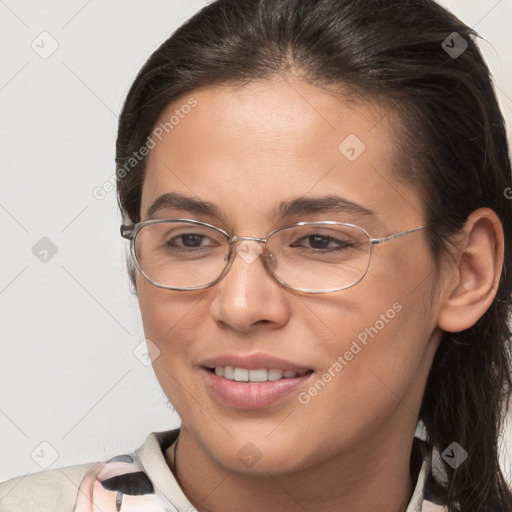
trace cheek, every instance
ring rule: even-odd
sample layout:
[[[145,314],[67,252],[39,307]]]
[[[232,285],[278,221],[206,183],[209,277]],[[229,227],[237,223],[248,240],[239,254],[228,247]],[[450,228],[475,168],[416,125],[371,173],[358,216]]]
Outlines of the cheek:
[[[176,333],[188,329],[192,335],[196,320],[200,317],[201,303],[207,294],[199,292],[184,292],[161,289],[152,285],[143,279],[139,277],[137,281],[138,298],[145,335],[157,344],[162,345],[161,350],[165,351],[168,346],[172,344],[174,339],[181,340],[184,336],[176,336]]]
[[[144,331],[144,337],[158,347],[158,356],[152,360],[153,367],[159,379],[167,379],[167,371],[174,375],[179,369],[184,367],[183,362],[187,360],[187,338],[181,335],[186,326],[190,327],[195,324],[190,320],[194,310],[194,303],[173,291],[160,289],[149,284],[139,283],[138,288],[139,305]]]
[[[417,314],[413,304],[403,302],[389,308],[384,308],[363,327],[357,327],[352,333],[340,328],[339,332],[344,334],[330,350],[330,356],[326,365],[317,375],[317,380],[297,399],[302,409],[301,418],[322,418],[322,422],[329,434],[330,442],[336,445],[339,432],[344,432],[345,440],[359,438],[361,434],[372,429],[374,425],[381,423],[397,406],[403,410],[399,413],[407,416],[417,409],[418,394],[414,391],[409,397],[411,390],[422,389],[415,381],[421,382],[423,356],[427,340],[425,334],[418,331]]]
[[[430,303],[432,280],[428,278],[430,272],[426,261],[423,274],[409,266],[402,266],[397,278],[392,274],[397,271],[393,265],[374,267],[371,278],[362,281],[337,303],[318,304],[317,317],[323,320],[317,324],[328,325],[330,332],[328,336],[317,333],[317,343],[324,356],[325,365],[314,384],[299,400],[314,418],[320,414],[333,424],[351,430],[373,423],[381,419],[402,401],[405,415],[417,409],[423,385],[431,363],[431,355],[427,350],[434,326],[434,306]]]
[[[191,354],[196,338],[195,327],[199,328],[204,323],[205,315],[204,306],[206,299],[207,293],[181,292],[160,289],[139,279],[138,286],[138,296],[145,337],[155,344],[158,349],[158,356],[152,360],[153,368],[163,390],[178,412],[183,399],[182,395],[185,388],[190,392],[190,382]]]

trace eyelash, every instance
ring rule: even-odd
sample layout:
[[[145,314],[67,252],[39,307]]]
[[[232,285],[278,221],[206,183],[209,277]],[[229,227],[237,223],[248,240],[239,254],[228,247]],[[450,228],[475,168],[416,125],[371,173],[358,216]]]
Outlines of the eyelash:
[[[328,243],[333,242],[337,243],[341,246],[332,250],[342,250],[350,248],[354,246],[353,242],[341,240],[335,238],[331,236],[312,233],[299,239],[299,242],[306,239],[311,239],[315,237],[322,239]],[[191,248],[184,248],[178,245],[169,243],[174,240],[188,236],[200,237],[204,239],[208,237],[205,235],[190,233],[183,233],[185,234],[178,235],[166,241],[167,245],[175,248],[187,250],[189,249],[193,250],[202,246],[198,246]],[[316,250],[323,250],[316,248],[310,248]]]

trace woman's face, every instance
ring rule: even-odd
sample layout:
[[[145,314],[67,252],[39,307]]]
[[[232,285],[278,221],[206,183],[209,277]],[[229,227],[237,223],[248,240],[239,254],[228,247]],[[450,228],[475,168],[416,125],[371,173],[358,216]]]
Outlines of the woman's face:
[[[363,280],[351,288],[328,294],[297,293],[279,284],[266,269],[261,256],[250,262],[237,253],[229,273],[211,288],[193,291],[172,291],[154,287],[137,272],[136,282],[145,335],[160,351],[152,364],[161,386],[182,420],[182,429],[189,431],[211,459],[231,470],[245,473],[284,472],[305,468],[340,453],[367,452],[369,457],[392,434],[412,437],[428,372],[439,340],[436,318],[439,303],[434,292],[434,266],[428,250],[425,229],[374,247],[370,267]],[[276,227],[302,221],[339,221],[361,226],[375,239],[425,224],[421,196],[394,178],[392,114],[374,106],[349,103],[311,85],[293,79],[278,79],[234,88],[206,88],[174,103],[161,117],[162,123],[175,116],[149,155],[142,195],[141,218],[146,221],[149,207],[160,195],[176,192],[214,205],[220,216],[173,207],[158,210],[151,218],[186,218],[204,221],[240,236],[264,237]],[[204,367],[211,358],[232,355],[243,357],[257,355],[285,360],[281,364],[314,370],[278,398],[246,400],[233,398],[237,386],[253,386],[248,383],[224,383],[228,398],[214,390],[213,375]],[[370,215],[351,208],[328,211],[310,208],[276,220],[272,215],[278,205],[299,199],[318,200],[332,193],[375,213]],[[262,368],[248,363],[239,367]]]

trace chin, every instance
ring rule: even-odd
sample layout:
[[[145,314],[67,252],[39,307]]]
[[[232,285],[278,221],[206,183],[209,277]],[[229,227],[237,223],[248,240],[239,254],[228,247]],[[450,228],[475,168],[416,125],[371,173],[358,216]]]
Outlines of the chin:
[[[308,465],[303,452],[298,452],[296,443],[291,443],[287,446],[282,443],[277,443],[279,448],[268,442],[266,447],[260,447],[256,444],[249,441],[233,451],[233,447],[241,443],[231,443],[230,447],[226,450],[221,447],[221,453],[211,453],[212,458],[220,465],[226,469],[235,473],[256,476],[260,475],[263,476],[285,474],[304,469]]]

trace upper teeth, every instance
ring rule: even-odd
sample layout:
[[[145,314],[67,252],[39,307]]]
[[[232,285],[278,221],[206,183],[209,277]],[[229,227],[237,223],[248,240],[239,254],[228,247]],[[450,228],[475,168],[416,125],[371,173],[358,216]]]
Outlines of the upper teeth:
[[[223,367],[218,365],[215,369],[215,374],[230,380],[250,382],[261,382],[278,380],[282,378],[291,378],[295,377],[299,374],[294,371],[283,370],[279,369],[249,369],[227,366]],[[303,375],[305,372],[301,372]]]

